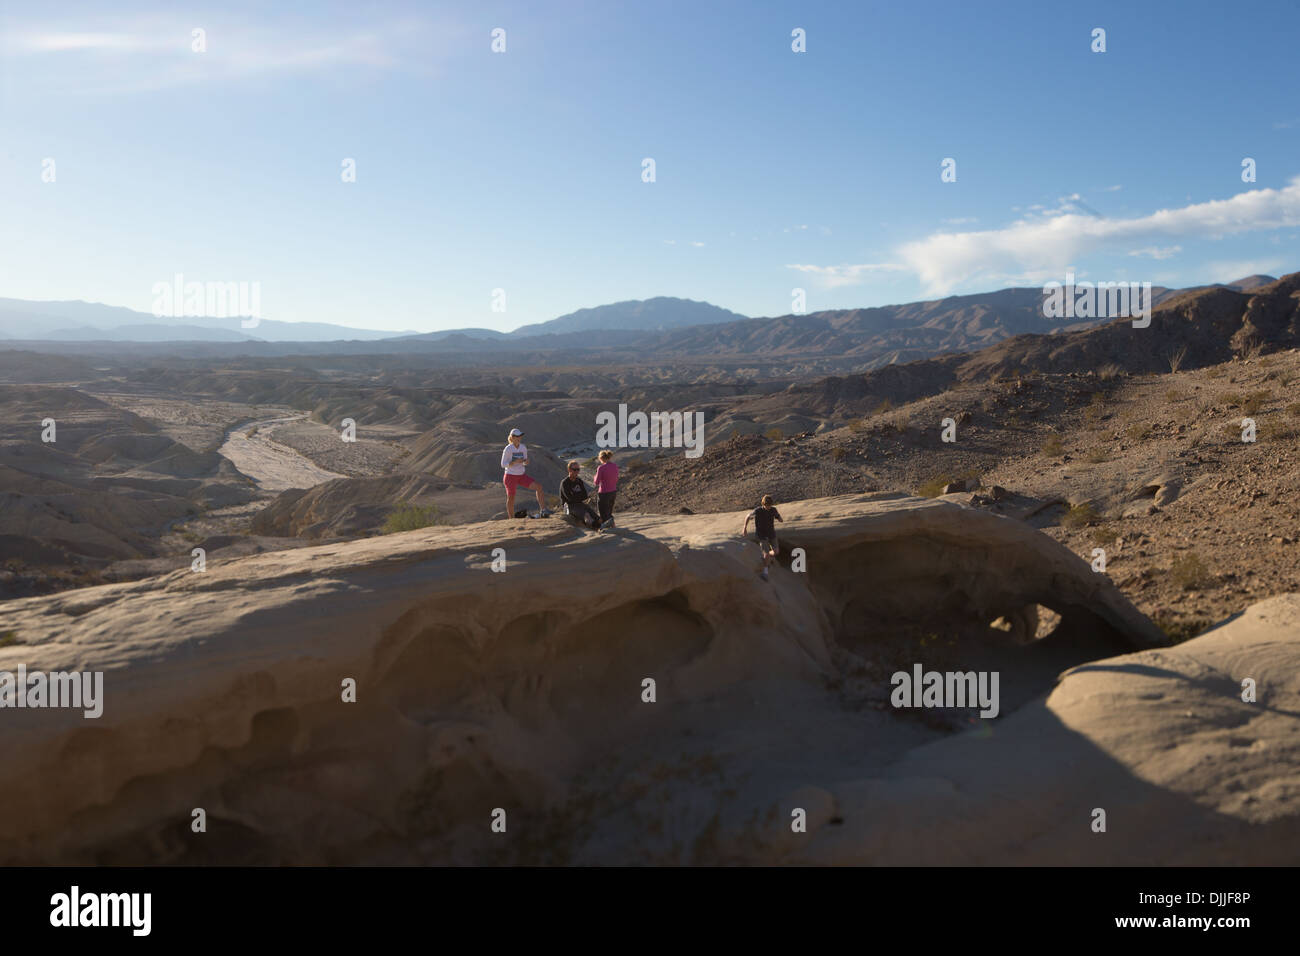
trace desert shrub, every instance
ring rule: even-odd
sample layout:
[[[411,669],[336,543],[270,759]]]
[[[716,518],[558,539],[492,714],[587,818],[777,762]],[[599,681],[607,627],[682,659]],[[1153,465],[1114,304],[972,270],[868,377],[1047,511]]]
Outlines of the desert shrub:
[[[1278,418],[1270,417],[1258,427],[1258,435],[1270,441],[1285,441],[1297,437],[1300,432],[1293,423]]]
[[[1061,522],[1064,527],[1072,530],[1076,530],[1095,523],[1101,518],[1089,502],[1085,502],[1071,507],[1063,517]]]
[[[835,446],[831,452],[831,457],[836,461],[842,461],[847,455],[847,449],[842,446]]]
[[[876,408],[873,414],[878,415],[886,413],[892,410],[893,408],[892,402],[886,397]]]
[[[1041,454],[1050,457],[1056,457],[1061,456],[1064,452],[1064,447],[1060,436],[1053,434],[1046,439],[1040,449]]]
[[[1194,552],[1175,556],[1171,564],[1170,573],[1172,579],[1185,590],[1191,590],[1201,588],[1210,582],[1212,576],[1209,570]]]
[[[1086,424],[1091,427],[1095,427],[1103,419],[1104,411],[1105,399],[1101,392],[1094,392],[1088,405],[1084,408],[1083,416]]]
[[[1109,545],[1115,541],[1118,537],[1118,532],[1109,526],[1101,525],[1091,529],[1089,535],[1094,544],[1104,547]]]
[[[247,438],[251,439],[257,435],[259,431],[259,426],[256,425],[251,428],[245,433],[246,437]]]
[[[1132,422],[1126,427],[1124,435],[1130,439],[1139,441],[1144,440],[1149,437],[1151,431],[1150,426],[1144,423]]]
[[[1167,360],[1172,373],[1177,373],[1185,362],[1188,350],[1188,346],[1183,344],[1167,356]]]
[[[1209,621],[1194,618],[1180,619],[1178,615],[1164,609],[1159,609],[1151,618],[1169,640],[1171,644],[1178,644],[1196,636],[1209,626]]]
[[[18,639],[15,631],[11,629],[0,632],[0,647],[12,646],[21,643]]]
[[[1220,399],[1229,406],[1238,407],[1243,405],[1245,401],[1244,396],[1238,392],[1225,392],[1220,395]]]
[[[382,533],[387,534],[414,530],[438,524],[441,517],[436,505],[419,506],[409,503],[403,503],[393,510],[388,516],[382,528]]]
[[[1285,411],[1293,417],[1300,417],[1300,402],[1288,404],[1285,408]]]
[[[1110,457],[1108,451],[1101,447],[1097,447],[1089,449],[1085,456],[1085,460],[1090,463],[1097,464],[1108,461]]]
[[[1207,371],[1206,376],[1212,378],[1219,378],[1226,374],[1226,370],[1221,366],[1216,366]]]
[[[1171,388],[1166,391],[1165,396],[1166,401],[1173,403],[1182,400],[1186,395],[1177,389]]]
[[[847,424],[847,426],[852,433],[857,434],[866,430],[868,426],[867,422],[865,418],[851,419]]]
[[[780,428],[774,427],[764,432],[764,437],[773,441],[778,441],[782,439],[784,435]],[[852,427],[852,423],[850,423],[850,427]]]
[[[1123,368],[1116,363],[1111,362],[1100,366],[1097,371],[1098,377],[1103,381],[1111,381],[1120,377],[1123,373]]]
[[[1247,414],[1252,415],[1258,413],[1266,402],[1272,398],[1272,392],[1265,389],[1248,394],[1245,398],[1242,405],[1243,409]]]
[[[920,485],[917,490],[917,495],[923,497],[932,498],[937,497],[943,493],[943,488],[954,480],[947,474],[944,475],[934,476]]]

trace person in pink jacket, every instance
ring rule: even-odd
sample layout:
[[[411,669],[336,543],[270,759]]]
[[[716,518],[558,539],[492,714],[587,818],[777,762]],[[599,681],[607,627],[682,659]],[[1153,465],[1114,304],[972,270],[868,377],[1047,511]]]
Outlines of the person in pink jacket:
[[[596,470],[594,483],[598,498],[599,522],[596,530],[603,531],[616,525],[612,515],[616,493],[619,471],[618,467],[613,461],[613,451],[604,448],[597,456],[601,463]]]

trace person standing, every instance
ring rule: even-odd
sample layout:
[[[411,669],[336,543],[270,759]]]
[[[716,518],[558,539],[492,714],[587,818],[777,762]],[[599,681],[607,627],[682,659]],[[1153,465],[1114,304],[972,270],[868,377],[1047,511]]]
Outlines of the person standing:
[[[539,511],[545,511],[545,502],[540,484],[526,474],[526,468],[529,463],[527,446],[522,442],[523,432],[516,427],[510,433],[501,458],[501,465],[504,471],[503,482],[505,487],[507,502],[506,516],[508,521],[515,513],[514,506],[517,487],[531,488],[535,490]]]
[[[613,462],[613,452],[609,449],[604,449],[599,452],[598,458],[602,464],[595,471],[595,487],[597,492],[600,521],[596,530],[601,531],[614,527],[613,510],[619,473],[618,465]]]

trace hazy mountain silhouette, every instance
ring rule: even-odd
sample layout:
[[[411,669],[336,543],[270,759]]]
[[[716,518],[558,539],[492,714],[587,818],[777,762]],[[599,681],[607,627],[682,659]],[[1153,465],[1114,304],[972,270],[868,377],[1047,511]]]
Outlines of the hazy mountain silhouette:
[[[705,302],[673,297],[661,296],[643,300],[630,300],[579,310],[545,322],[520,327],[511,333],[512,337],[597,330],[634,330],[657,331],[694,326],[713,325],[745,319],[742,315]]]

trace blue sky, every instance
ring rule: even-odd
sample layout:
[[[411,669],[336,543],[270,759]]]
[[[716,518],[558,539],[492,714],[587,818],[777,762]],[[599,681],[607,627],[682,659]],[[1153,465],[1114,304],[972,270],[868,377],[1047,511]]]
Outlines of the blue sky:
[[[0,297],[87,300],[151,311],[153,285],[181,273],[190,281],[260,281],[264,318],[421,331],[474,325],[505,330],[604,302],[666,294],[704,300],[753,316],[790,313],[794,287],[806,289],[808,311],[876,305],[1060,279],[1071,265],[1080,277],[1184,285],[1300,269],[1300,109],[1295,51],[1300,4],[1174,2],[1055,4],[1035,2],[275,4],[0,3]],[[956,160],[956,182],[940,182],[941,160]],[[791,51],[793,28],[806,30],[807,53]],[[341,182],[343,159],[356,159],[356,183]],[[1106,53],[1092,53],[1092,30],[1106,29]],[[1241,181],[1244,157],[1255,159],[1257,182]],[[506,52],[492,53],[492,29],[505,29]],[[192,52],[192,29],[206,31],[206,53]],[[642,182],[643,158],[654,158],[656,182]],[[491,311],[496,288],[505,289],[505,313]],[[55,182],[42,182],[43,160],[54,159]]]

